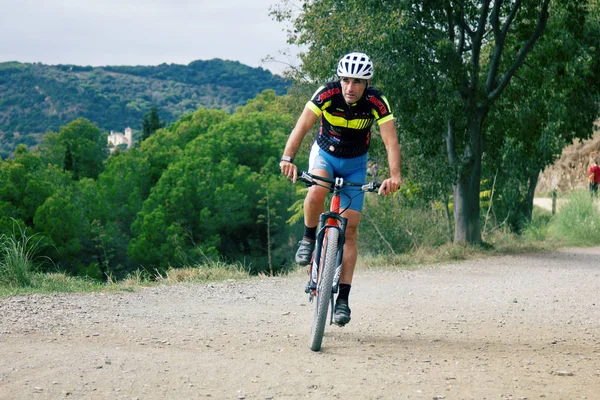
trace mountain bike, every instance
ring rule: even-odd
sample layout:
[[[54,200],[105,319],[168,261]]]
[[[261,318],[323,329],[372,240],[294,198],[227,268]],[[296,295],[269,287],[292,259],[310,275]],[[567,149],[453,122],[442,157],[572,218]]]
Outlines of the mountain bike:
[[[308,186],[316,185],[327,188],[332,194],[329,211],[320,215],[319,226],[316,239],[315,250],[309,271],[309,281],[306,288],[311,304],[316,298],[311,330],[310,349],[318,352],[321,348],[328,312],[331,306],[329,325],[333,324],[334,296],[338,291],[341,272],[347,219],[341,216],[345,209],[340,211],[341,201],[341,196],[345,195],[351,200],[350,195],[341,192],[344,186],[355,186],[357,195],[361,192],[376,192],[382,184],[377,182],[359,183],[345,182],[343,178],[339,177],[332,179],[317,176],[301,170],[298,179]]]

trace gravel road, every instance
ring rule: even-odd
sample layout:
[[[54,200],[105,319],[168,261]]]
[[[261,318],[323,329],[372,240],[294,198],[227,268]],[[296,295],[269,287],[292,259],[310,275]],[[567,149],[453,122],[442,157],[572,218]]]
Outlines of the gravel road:
[[[289,277],[254,279],[249,281],[152,287],[135,292],[112,294],[69,294],[17,296],[0,300],[0,399],[470,399],[599,399],[600,391],[600,247],[559,250],[555,252],[502,257],[452,264],[429,266],[410,271],[357,269],[351,296],[352,322],[343,328],[327,326],[322,351],[316,354],[309,349],[309,335],[312,307],[303,291],[305,276],[301,272]]]

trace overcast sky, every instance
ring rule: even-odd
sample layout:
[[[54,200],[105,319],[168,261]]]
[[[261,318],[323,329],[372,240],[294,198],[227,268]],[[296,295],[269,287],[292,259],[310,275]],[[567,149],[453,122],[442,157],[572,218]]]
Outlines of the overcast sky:
[[[294,54],[298,52],[286,43],[286,25],[275,21],[269,15],[270,6],[280,4],[280,0],[0,0],[0,61],[39,62],[46,64],[66,64],[100,66],[107,65],[157,65],[163,63],[187,64],[192,61],[218,58],[237,61],[253,67],[260,66],[278,74],[285,66],[279,63],[264,63],[260,61],[268,56],[274,56],[278,61],[295,63],[293,59],[280,54],[288,49]]]

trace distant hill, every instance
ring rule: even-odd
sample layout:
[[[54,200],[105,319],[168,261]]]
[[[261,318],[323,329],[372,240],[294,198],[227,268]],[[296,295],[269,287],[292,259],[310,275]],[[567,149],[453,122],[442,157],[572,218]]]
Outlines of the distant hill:
[[[103,131],[123,131],[127,126],[140,131],[143,116],[154,104],[158,107],[160,119],[169,123],[186,113],[192,112],[201,107],[233,110],[266,89],[272,89],[278,94],[284,94],[291,82],[262,68],[253,68],[237,62],[215,59],[206,61],[194,61],[187,65],[163,64],[156,66],[108,66],[100,67],[11,62],[0,63],[0,157],[5,158],[11,154],[16,145],[22,143],[31,146],[37,144],[44,133],[50,130],[55,131],[75,118],[82,117],[89,119]]]

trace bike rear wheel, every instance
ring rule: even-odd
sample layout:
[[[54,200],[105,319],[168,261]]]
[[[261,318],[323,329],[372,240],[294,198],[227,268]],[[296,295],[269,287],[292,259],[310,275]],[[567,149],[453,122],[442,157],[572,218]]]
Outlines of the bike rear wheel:
[[[332,288],[336,267],[339,238],[340,230],[333,228],[328,228],[324,239],[326,248],[322,250],[323,257],[320,264],[322,266],[317,291],[316,301],[311,332],[311,350],[318,352],[321,348],[328,312],[332,294]]]

